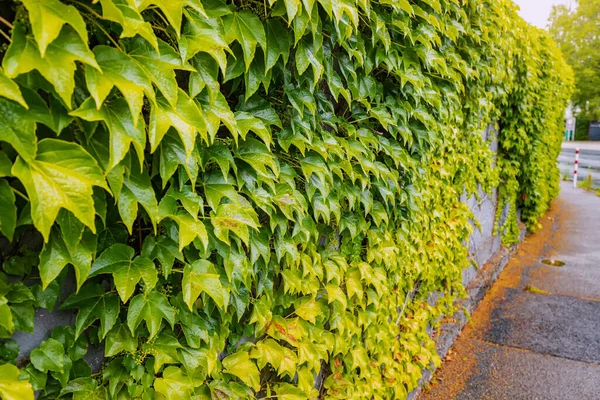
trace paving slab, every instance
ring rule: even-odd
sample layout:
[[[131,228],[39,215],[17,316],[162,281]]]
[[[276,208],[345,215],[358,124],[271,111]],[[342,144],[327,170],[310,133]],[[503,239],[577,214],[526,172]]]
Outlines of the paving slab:
[[[598,400],[600,396],[596,383],[600,382],[600,366],[583,362],[570,360],[513,348],[495,345],[478,341],[468,340],[460,347],[471,350],[476,349],[470,367],[465,371],[464,364],[468,362],[456,356],[452,361],[448,361],[442,373],[436,375],[437,382],[431,390],[425,392],[420,400],[484,400]],[[456,376],[464,378],[457,382]]]
[[[530,293],[520,289],[503,288],[500,293],[501,297],[491,312],[488,324],[484,329],[473,332],[473,336],[491,343],[528,350],[543,354],[547,354],[575,360],[600,364],[600,302],[565,296]],[[600,390],[598,395],[600,399]]]

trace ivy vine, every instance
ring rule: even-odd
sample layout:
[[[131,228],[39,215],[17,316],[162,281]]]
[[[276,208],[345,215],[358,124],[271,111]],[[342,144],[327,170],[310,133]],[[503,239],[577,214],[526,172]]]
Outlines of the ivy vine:
[[[461,271],[471,263],[465,245],[472,230],[472,213],[459,197],[499,188],[501,204],[509,204],[509,219],[497,229],[508,243],[516,239],[518,211],[532,230],[559,190],[555,160],[560,147],[562,111],[571,91],[572,77],[557,47],[546,33],[524,23],[510,0],[235,0],[17,0],[0,3],[2,36],[0,80],[0,244],[0,399],[53,399],[100,399],[345,398],[402,399],[415,388],[424,370],[441,363],[428,329],[454,310],[455,297],[465,295]],[[14,332],[33,332],[35,311],[41,309],[77,312],[74,326],[59,326],[23,360]],[[498,159],[481,132],[496,122],[500,126]],[[105,359],[98,371],[88,364],[90,349],[100,349]]]

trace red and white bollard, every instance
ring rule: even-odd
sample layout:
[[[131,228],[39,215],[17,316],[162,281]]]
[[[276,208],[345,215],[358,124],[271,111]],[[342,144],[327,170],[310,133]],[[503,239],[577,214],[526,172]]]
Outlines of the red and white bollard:
[[[574,173],[573,182],[574,188],[577,188],[578,167],[579,161],[579,155],[580,151],[578,147],[576,150],[575,164],[574,169]]]

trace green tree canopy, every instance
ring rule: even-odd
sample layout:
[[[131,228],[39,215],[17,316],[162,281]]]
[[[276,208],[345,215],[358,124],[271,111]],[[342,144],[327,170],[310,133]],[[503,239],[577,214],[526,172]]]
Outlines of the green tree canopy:
[[[593,119],[600,118],[600,0],[586,0],[569,7],[564,5],[554,6],[550,21],[550,32],[559,45],[568,63],[572,66],[575,76],[575,91],[572,98],[574,105],[580,107],[583,115]]]

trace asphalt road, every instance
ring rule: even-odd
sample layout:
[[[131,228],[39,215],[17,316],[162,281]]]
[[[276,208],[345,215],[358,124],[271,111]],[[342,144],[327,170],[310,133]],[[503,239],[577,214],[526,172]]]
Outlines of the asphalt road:
[[[591,176],[594,188],[600,188],[600,142],[569,142],[563,144],[562,151],[558,158],[558,163],[562,179],[567,179],[572,181],[574,168],[575,154],[575,149],[580,147],[580,154],[578,178],[579,181],[586,180]]]
[[[561,184],[561,194],[543,221],[543,228],[534,235],[529,235],[473,314],[472,322],[465,328],[429,388],[421,395],[420,400],[451,399],[470,400],[485,399],[536,400],[600,400],[600,276],[600,246],[597,238],[600,225],[600,197],[566,183]],[[547,265],[543,260],[558,260],[564,262],[564,266]]]

